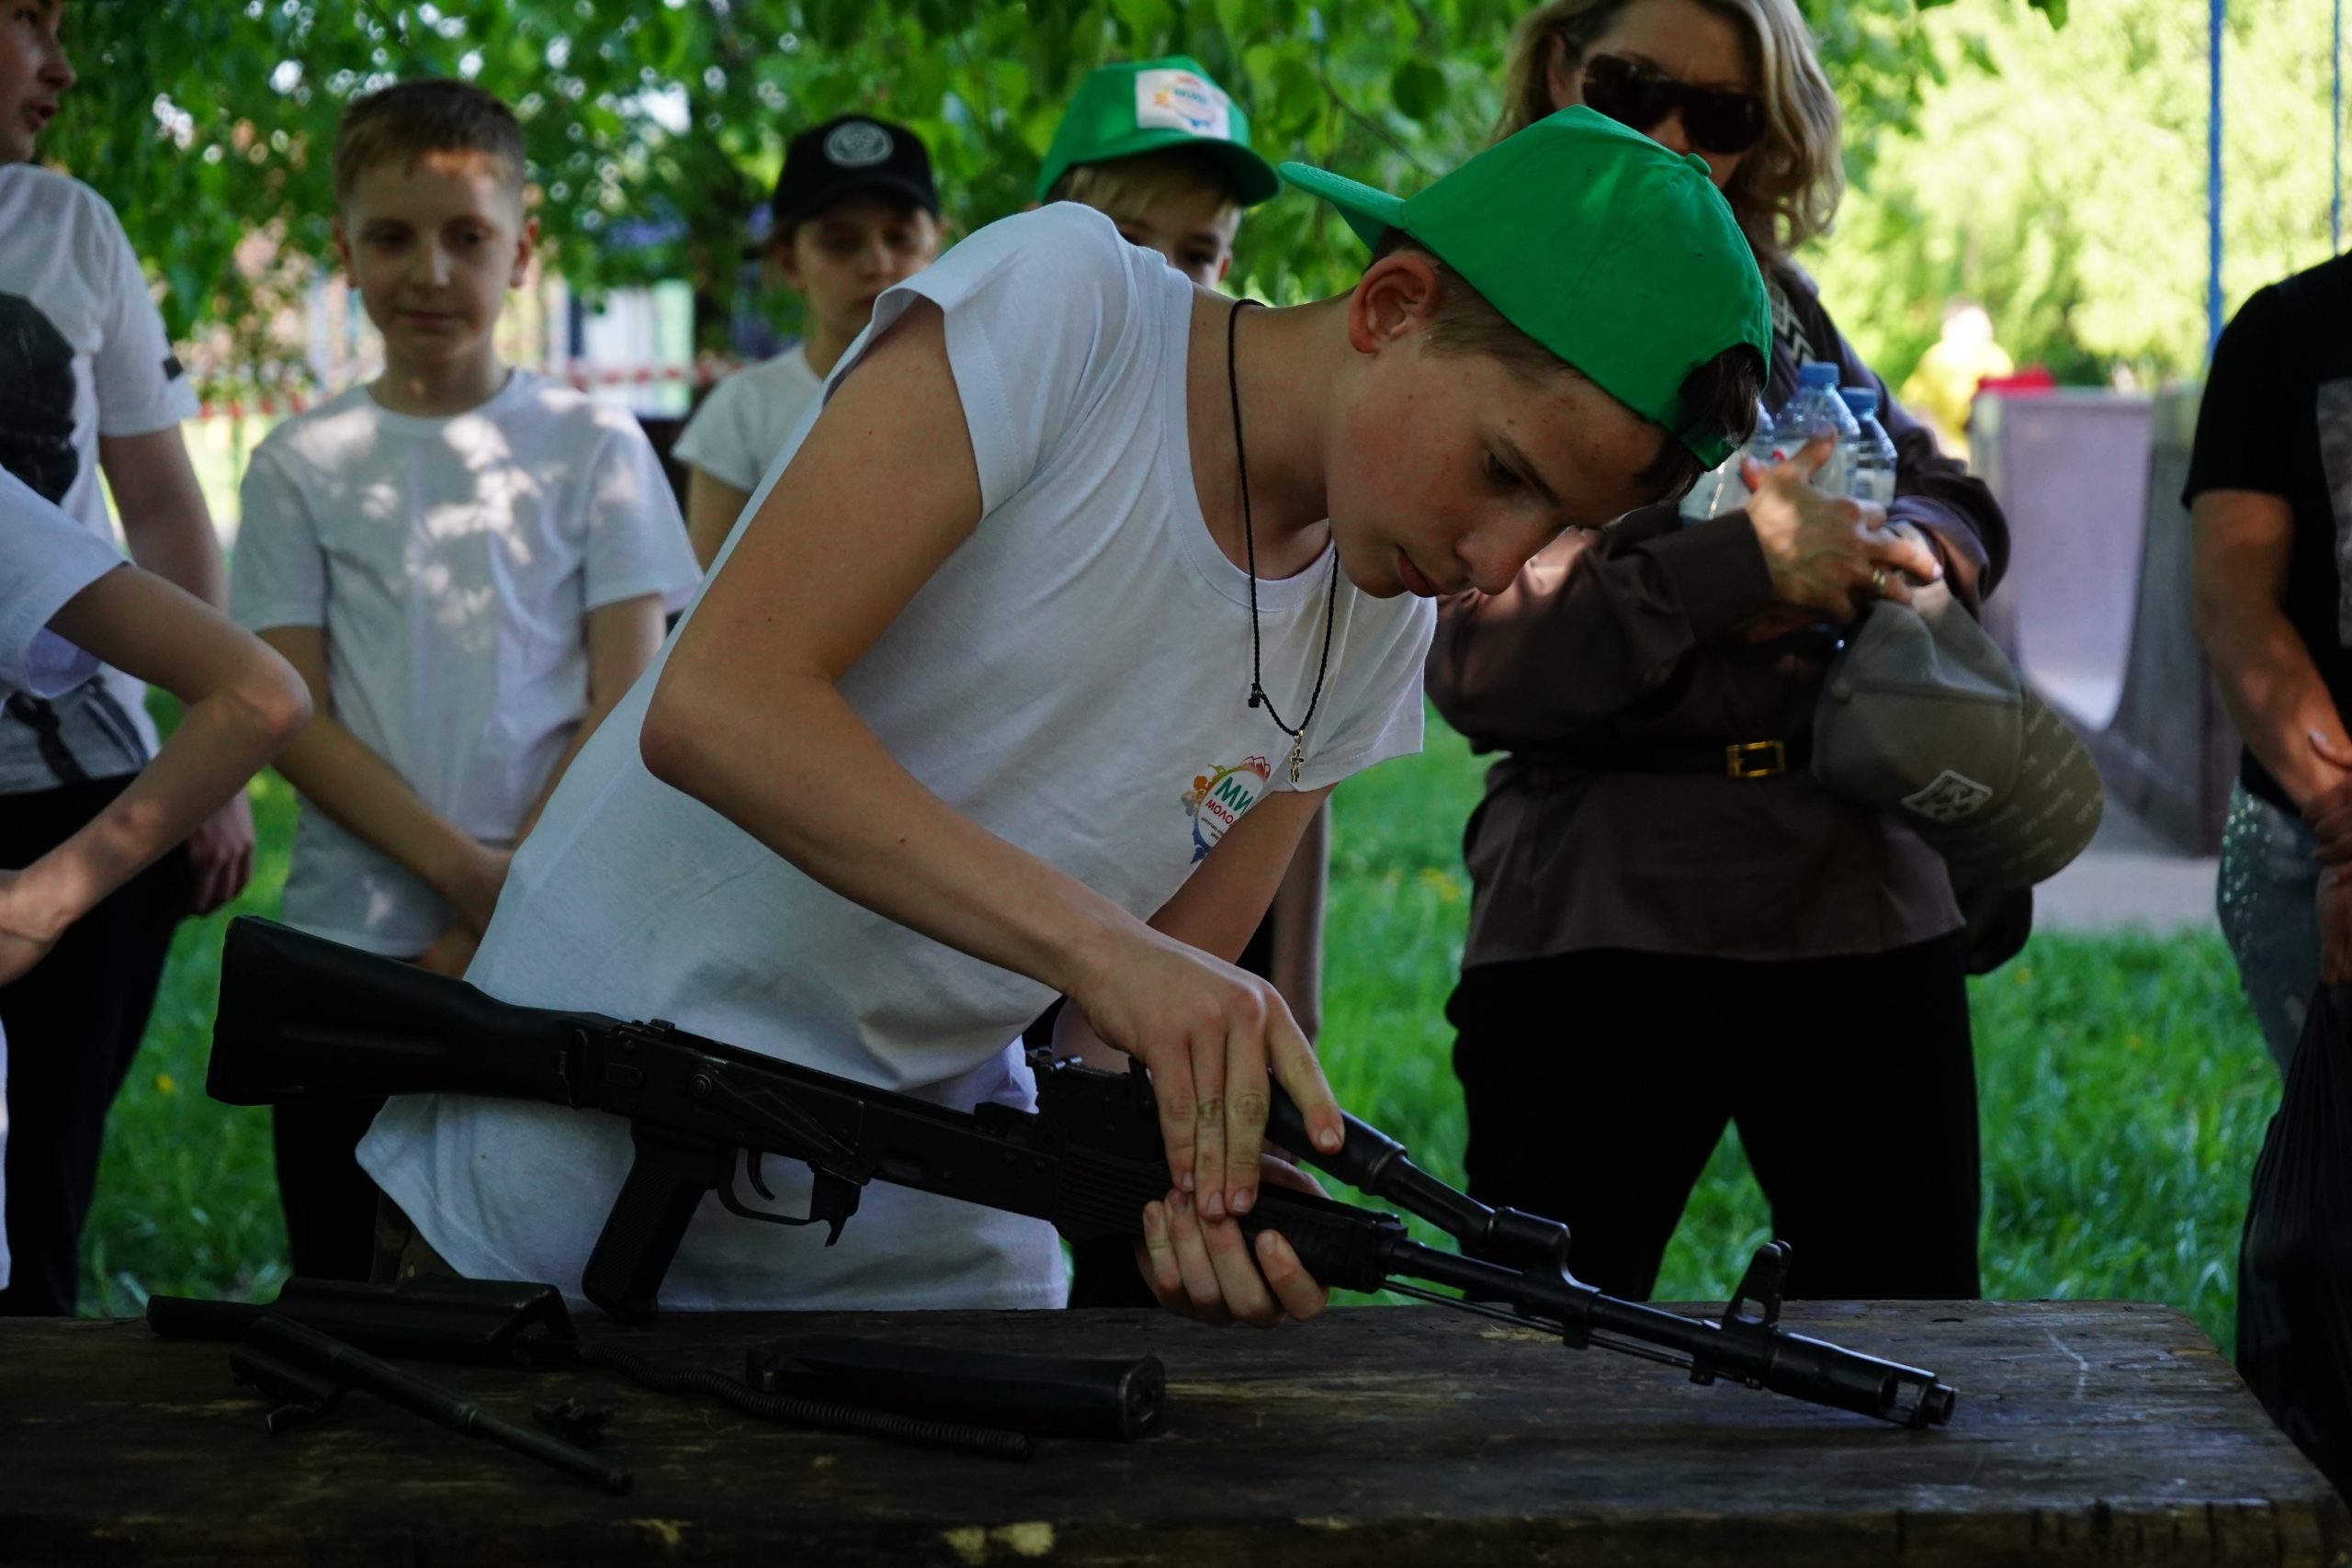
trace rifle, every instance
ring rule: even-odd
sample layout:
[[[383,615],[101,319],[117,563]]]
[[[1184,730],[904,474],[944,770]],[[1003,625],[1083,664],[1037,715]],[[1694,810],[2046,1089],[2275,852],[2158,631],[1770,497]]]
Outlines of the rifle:
[[[1041,1071],[1036,1112],[991,1104],[959,1111],[694,1035],[662,1021],[622,1021],[598,1013],[502,1003],[467,984],[248,917],[230,925],[207,1089],[214,1099],[241,1106],[308,1098],[441,1093],[530,1100],[628,1118],[635,1158],[582,1274],[585,1298],[624,1324],[651,1319],[661,1282],[705,1193],[715,1190],[729,1213],[765,1223],[827,1225],[830,1246],[856,1210],[861,1188],[875,1179],[1047,1221],[1074,1245],[1102,1236],[1140,1237],[1142,1210],[1170,1189],[1148,1077],[1060,1063]],[[1609,1297],[1566,1272],[1567,1229],[1555,1221],[1480,1203],[1419,1169],[1394,1139],[1351,1117],[1340,1152],[1314,1151],[1296,1106],[1274,1085],[1268,1137],[1335,1177],[1436,1224],[1466,1249],[1456,1253],[1413,1241],[1396,1215],[1267,1185],[1242,1225],[1278,1230],[1317,1280],[1339,1289],[1399,1293],[1688,1370],[1696,1383],[1724,1379],[1915,1427],[1948,1422],[1957,1395],[1932,1374],[1783,1329],[1777,1324],[1789,1249],[1777,1241],[1759,1249],[1720,1320],[1702,1320]],[[814,1172],[808,1213],[797,1216],[755,1208],[736,1190],[738,1168],[761,1198],[775,1199],[761,1173],[765,1155],[806,1161]]]

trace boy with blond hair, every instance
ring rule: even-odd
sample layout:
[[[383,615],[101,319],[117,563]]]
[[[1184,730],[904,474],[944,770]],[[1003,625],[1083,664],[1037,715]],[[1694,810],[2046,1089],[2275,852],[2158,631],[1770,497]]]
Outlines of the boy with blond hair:
[[[1129,243],[1158,252],[1178,271],[1204,288],[1220,282],[1231,266],[1233,243],[1244,209],[1267,200],[1281,188],[1274,169],[1250,148],[1245,111],[1190,57],[1172,57],[1099,67],[1081,83],[1048,148],[1036,185],[1039,202],[1074,201],[1105,213]]]
[[[232,611],[305,677],[317,716],[278,764],[304,799],[284,898],[287,923],[368,950],[461,974],[499,897],[510,855],[573,755],[660,647],[665,613],[698,579],[684,527],[652,447],[631,417],[497,357],[492,331],[533,254],[537,223],[525,210],[522,131],[503,103],[464,82],[418,79],[356,99],[345,112],[334,146],[336,248],[385,346],[382,376],[277,427],[255,452],[243,487],[243,518],[232,570]],[[374,1110],[278,1110],[276,1149],[296,1273],[364,1279],[372,1258],[374,1191],[351,1155]]]

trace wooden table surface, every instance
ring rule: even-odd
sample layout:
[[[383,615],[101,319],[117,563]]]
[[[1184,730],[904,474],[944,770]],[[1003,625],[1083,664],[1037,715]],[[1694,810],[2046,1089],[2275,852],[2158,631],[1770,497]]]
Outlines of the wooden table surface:
[[[772,1334],[821,1329],[976,1347],[1162,1357],[1170,1381],[1167,1430],[1134,1446],[1046,1441],[1025,1465],[775,1427],[707,1403],[662,1398],[612,1377],[410,1364],[527,1425],[531,1400],[566,1393],[619,1407],[605,1452],[636,1466],[635,1493],[616,1497],[354,1392],[323,1420],[269,1438],[257,1395],[232,1385],[224,1345],[158,1339],[140,1322],[0,1320],[0,1560],[50,1563],[599,1563],[656,1562],[997,1564],[1599,1564],[2341,1563],[2352,1559],[2352,1522],[2341,1499],[2268,1423],[2215,1347],[2177,1311],[2129,1303],[1794,1303],[1784,1321],[1848,1347],[1931,1369],[1961,1391],[1951,1426],[1919,1433],[1734,1386],[1695,1387],[1674,1371],[1440,1309],[1363,1307],[1272,1334],[1208,1331],[1157,1313],[842,1314],[667,1319],[647,1331],[582,1330],[679,1365],[741,1371],[743,1348]]]

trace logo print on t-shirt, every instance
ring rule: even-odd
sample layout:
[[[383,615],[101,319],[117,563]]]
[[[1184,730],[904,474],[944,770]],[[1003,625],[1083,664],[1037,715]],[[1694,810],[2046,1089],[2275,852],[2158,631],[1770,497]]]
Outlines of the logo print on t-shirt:
[[[1193,778],[1191,788],[1180,797],[1190,821],[1196,863],[1204,858],[1227,832],[1263,795],[1272,769],[1266,757],[1252,755],[1233,765],[1217,765]]]
[[[76,389],[73,345],[40,307],[22,296],[0,291],[0,465],[51,503],[61,503],[78,474],[79,457],[74,443]]]
[[[842,168],[862,168],[887,162],[892,155],[894,145],[890,132],[877,124],[865,121],[851,121],[838,127],[828,135],[822,148],[830,162]]]

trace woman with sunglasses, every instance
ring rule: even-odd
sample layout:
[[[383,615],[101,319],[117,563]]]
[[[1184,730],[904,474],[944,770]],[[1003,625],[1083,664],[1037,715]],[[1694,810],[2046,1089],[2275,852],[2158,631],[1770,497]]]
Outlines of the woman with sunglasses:
[[[1611,1293],[1645,1298],[1689,1195],[1728,1122],[1736,1126],[1793,1256],[1791,1293],[1818,1297],[1964,1298],[1978,1294],[1979,1161],[1962,913],[1940,858],[1894,821],[1826,794],[1807,771],[1811,714],[1840,623],[1939,570],[1973,607],[2006,559],[2006,526],[1987,490],[1946,458],[1847,344],[1790,252],[1826,228],[1841,190],[1838,107],[1793,0],[1555,0],[1526,17],[1515,37],[1502,135],[1579,102],[1704,161],[1757,254],[1774,311],[1769,406],[1792,396],[1800,360],[1838,361],[1844,384],[1874,387],[1900,458],[1896,498],[1886,512],[1816,492],[1805,480],[1826,445],[1764,474],[1745,511],[1686,525],[1669,507],[1634,513],[1603,534],[1570,534],[1539,555],[1506,592],[1449,600],[1428,669],[1435,705],[1479,750],[1501,752],[1464,841],[1475,893],[1462,977],[1449,1007],[1469,1118],[1468,1174],[1476,1196],[1566,1221],[1573,1273]]]

